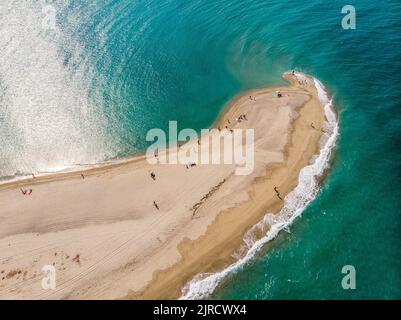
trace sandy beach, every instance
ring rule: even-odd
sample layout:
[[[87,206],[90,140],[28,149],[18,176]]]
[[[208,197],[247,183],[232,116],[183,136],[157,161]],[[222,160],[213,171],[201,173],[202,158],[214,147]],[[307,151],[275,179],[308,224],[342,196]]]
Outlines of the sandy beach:
[[[0,299],[174,299],[180,297],[182,288],[197,274],[218,271],[233,261],[232,255],[241,245],[245,233],[268,212],[278,212],[284,204],[282,200],[297,184],[300,170],[307,165],[319,151],[319,144],[325,119],[324,111],[313,83],[299,82],[292,74],[286,74],[289,85],[246,92],[236,98],[226,107],[214,126],[227,129],[252,128],[255,133],[255,160],[253,173],[245,176],[235,175],[236,165],[199,164],[195,166],[149,164],[143,156],[82,171],[68,172],[0,184]],[[42,269],[46,265],[53,265],[57,271],[56,290],[44,290],[40,284],[43,278]],[[247,121],[235,121],[240,114],[245,114]],[[190,141],[184,147],[196,146],[198,141]],[[23,195],[21,190],[32,190],[32,195]],[[282,97],[277,97],[276,90],[282,92]],[[155,179],[150,178],[151,171],[155,174]]]

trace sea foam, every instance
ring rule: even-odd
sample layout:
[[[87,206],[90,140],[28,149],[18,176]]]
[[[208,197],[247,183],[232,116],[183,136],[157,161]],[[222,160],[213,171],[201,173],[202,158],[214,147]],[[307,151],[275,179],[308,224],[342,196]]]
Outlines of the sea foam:
[[[305,80],[310,84],[315,86],[320,100],[324,109],[326,120],[324,127],[324,133],[320,142],[321,146],[320,152],[318,156],[314,158],[313,163],[305,167],[300,171],[298,183],[297,187],[286,196],[284,200],[284,205],[281,211],[277,214],[267,213],[261,221],[250,229],[246,234],[244,238],[244,244],[240,250],[241,254],[236,261],[223,270],[219,272],[211,274],[200,274],[194,277],[183,289],[181,299],[204,299],[211,295],[223,279],[228,275],[241,269],[245,264],[251,260],[264,245],[272,240],[278,235],[281,230],[288,228],[297,217],[300,216],[309,203],[315,199],[319,190],[319,185],[318,178],[324,175],[325,171],[329,168],[332,151],[335,147],[339,132],[338,120],[335,112],[333,108],[333,103],[324,86],[319,80],[303,73],[294,73],[299,80]],[[261,234],[266,234],[261,238],[256,238],[256,234]]]
[[[108,119],[101,96],[91,94],[91,82],[95,76],[95,68],[78,36],[66,31],[61,25],[63,9],[67,11],[70,1],[57,2],[52,5],[58,13],[55,26],[50,28],[43,25],[46,20],[45,1],[22,1],[2,0],[0,7],[0,144],[2,148],[0,154],[0,179],[5,180],[24,177],[47,172],[56,172],[83,162],[97,163],[114,154],[114,150],[108,152],[113,143],[107,132]]]

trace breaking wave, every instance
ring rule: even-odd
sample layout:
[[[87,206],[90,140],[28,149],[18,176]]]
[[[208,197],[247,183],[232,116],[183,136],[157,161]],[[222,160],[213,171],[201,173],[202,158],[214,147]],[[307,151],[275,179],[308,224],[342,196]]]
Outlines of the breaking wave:
[[[324,127],[324,133],[320,142],[321,146],[320,152],[318,156],[314,158],[313,163],[305,167],[300,171],[298,183],[297,187],[284,198],[284,205],[279,214],[267,213],[261,221],[250,229],[245,235],[242,250],[246,252],[235,262],[223,270],[219,272],[211,274],[199,274],[183,288],[181,299],[205,299],[212,294],[221,281],[228,275],[238,270],[254,257],[257,252],[267,243],[274,239],[282,229],[289,227],[296,218],[301,215],[310,202],[316,198],[319,190],[319,183],[318,178],[323,176],[330,165],[330,161],[332,152],[335,147],[339,132],[337,116],[334,110],[333,103],[324,86],[319,80],[303,73],[296,73],[297,78],[304,80],[315,86],[320,100],[324,109],[326,120]],[[265,235],[261,238],[257,238],[256,235],[261,233]]]

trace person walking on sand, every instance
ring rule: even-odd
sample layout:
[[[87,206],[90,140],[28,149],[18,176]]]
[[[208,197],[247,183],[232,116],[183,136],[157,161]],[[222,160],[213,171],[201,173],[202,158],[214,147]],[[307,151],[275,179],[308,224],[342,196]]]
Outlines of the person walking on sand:
[[[277,197],[281,200],[283,200],[280,195],[279,191],[278,191],[277,187],[274,187],[274,191],[276,192]]]
[[[82,180],[83,179],[85,179],[85,177],[83,173],[81,173]]]
[[[21,187],[20,189],[23,195],[26,195],[27,194],[27,190],[23,190]]]
[[[151,172],[150,175],[153,180],[156,180],[156,176],[154,172]]]
[[[159,209],[159,207],[155,201],[153,201],[153,204],[158,211]]]

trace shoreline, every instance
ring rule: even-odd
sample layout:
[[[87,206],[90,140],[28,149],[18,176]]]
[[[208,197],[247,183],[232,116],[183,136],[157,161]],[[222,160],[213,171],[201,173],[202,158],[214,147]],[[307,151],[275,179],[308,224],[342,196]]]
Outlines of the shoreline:
[[[223,269],[216,273],[208,274],[199,274],[184,286],[180,299],[204,299],[209,297],[214,291],[220,283],[228,275],[235,272],[251,260],[270,242],[277,236],[282,229],[289,228],[295,219],[297,219],[307,207],[316,197],[320,190],[321,186],[328,174],[331,166],[333,154],[337,146],[337,141],[339,133],[339,128],[338,111],[334,106],[329,92],[320,81],[306,74],[300,73],[296,75],[309,79],[314,84],[324,111],[325,119],[323,133],[318,144],[318,153],[311,163],[300,170],[297,186],[284,199],[284,205],[280,211],[276,213],[272,212],[264,214],[263,218],[246,232],[240,249],[235,252],[235,262],[227,266],[223,266]],[[287,152],[289,147],[287,144],[286,148]]]
[[[299,115],[293,122],[292,126],[288,129],[289,137],[283,151],[285,156],[284,164],[271,164],[266,167],[266,172],[272,171],[274,173],[258,177],[251,183],[250,198],[247,202],[239,204],[232,208],[220,212],[208,227],[207,232],[195,240],[184,239],[179,245],[179,249],[181,256],[181,261],[167,270],[156,272],[150,284],[143,290],[139,292],[131,292],[123,299],[175,299],[179,298],[190,299],[203,299],[213,292],[217,284],[206,283],[206,293],[198,286],[193,286],[193,282],[203,282],[205,278],[212,278],[217,273],[221,273],[241,259],[232,257],[239,253],[244,245],[244,239],[251,230],[262,222],[267,212],[277,213],[284,207],[284,203],[271,198],[264,201],[262,199],[273,184],[280,184],[279,180],[284,176],[277,172],[286,170],[292,150],[296,148],[292,135],[301,125],[301,117],[307,113],[305,104],[298,109]],[[228,238],[218,241],[226,247],[217,247],[214,253],[203,253],[207,256],[204,260],[195,249],[201,247],[208,247],[207,242],[216,241],[221,229],[234,220],[239,221],[244,212],[254,211],[248,221],[239,223]],[[293,191],[297,185],[297,180],[299,172],[310,163],[312,157],[319,154],[321,135],[309,149],[310,158],[298,164],[293,176],[286,176],[287,181],[280,185],[281,195],[285,197]],[[230,106],[235,105],[240,99],[244,99],[247,95],[241,95],[230,104],[226,114],[222,115],[222,120],[230,114]],[[196,267],[191,270],[190,264],[202,265],[202,272],[196,272]],[[254,243],[262,238],[261,230],[253,238]],[[285,78],[290,85],[295,86],[289,74]],[[253,93],[271,89],[265,88],[258,90],[252,90]],[[202,293],[198,295],[188,291],[198,290]],[[274,87],[273,90],[282,89],[282,87]],[[277,176],[276,183],[271,184]],[[324,126],[322,121],[318,126]],[[283,193],[283,185],[286,185]]]
[[[54,181],[62,179],[67,179],[75,176],[79,177],[82,173],[93,174],[100,173],[103,171],[111,170],[112,168],[126,165],[146,159],[146,150],[137,152],[137,154],[117,159],[103,161],[95,164],[82,164],[74,165],[59,171],[32,173],[18,177],[14,176],[14,178],[2,180],[0,179],[0,191],[18,186],[22,186],[28,184],[32,185]],[[227,103],[221,109],[215,121],[213,121],[209,129],[216,128],[221,124],[226,115],[237,100],[245,97],[256,92],[278,90],[284,87],[282,86],[274,86],[256,89],[251,89],[237,94]],[[201,134],[198,132],[199,138]]]
[[[254,127],[257,133],[255,173],[248,177],[232,176],[233,167],[223,166],[201,165],[189,170],[182,166],[151,166],[144,161],[145,155],[78,171],[66,172],[0,184],[0,204],[5,206],[5,215],[1,217],[3,225],[0,229],[0,248],[6,248],[0,259],[0,267],[7,274],[20,269],[24,286],[17,285],[13,277],[0,282],[0,297],[53,299],[102,298],[179,298],[182,289],[195,275],[205,272],[217,272],[234,261],[230,256],[242,245],[244,235],[268,212],[278,212],[282,206],[272,187],[277,185],[283,198],[295,188],[300,171],[319,150],[320,132],[311,130],[309,122],[312,118],[317,129],[323,127],[325,116],[315,91],[309,86],[299,87],[288,74],[290,82],[287,86],[251,90],[235,97],[223,110],[212,127],[220,125],[240,111],[249,114],[250,121],[240,125]],[[55,292],[44,292],[34,284],[40,277],[40,265],[52,260],[60,273],[61,283]],[[35,187],[33,198],[22,198],[17,188],[28,184]],[[202,203],[194,218],[190,209],[206,194],[212,191],[212,196]],[[155,211],[150,204],[153,197],[157,197],[161,212]],[[149,170],[156,170],[158,178],[156,183],[149,180]],[[278,89],[283,91],[285,97],[276,99],[273,92]],[[258,102],[248,101],[249,92],[255,92]],[[70,262],[73,255],[78,256],[78,262]],[[85,172],[85,180],[81,179],[80,174]],[[29,252],[37,252],[35,259]],[[96,251],[99,246],[104,252]],[[22,216],[15,215],[17,210]]]
[[[4,180],[0,180],[0,191],[11,188],[28,184],[33,185],[74,177],[78,177],[82,174],[96,174],[118,167],[127,165],[141,161],[146,160],[146,150],[137,153],[137,155],[132,155],[117,159],[104,161],[94,164],[75,165],[59,171],[51,172],[43,172],[34,174],[34,173],[22,176]],[[282,86],[271,87],[256,89],[252,89],[238,94],[232,98],[230,102],[223,106],[216,120],[211,125],[209,129],[216,128],[220,125],[226,115],[230,110],[231,106],[234,105],[236,100],[255,92],[266,90],[274,90],[282,88]],[[200,133],[198,133],[198,134],[200,138]],[[183,145],[179,145],[180,148]]]

